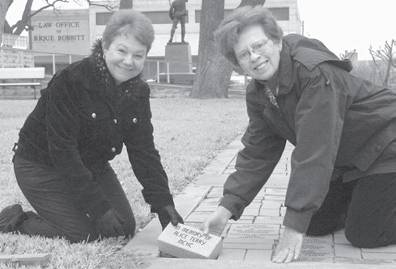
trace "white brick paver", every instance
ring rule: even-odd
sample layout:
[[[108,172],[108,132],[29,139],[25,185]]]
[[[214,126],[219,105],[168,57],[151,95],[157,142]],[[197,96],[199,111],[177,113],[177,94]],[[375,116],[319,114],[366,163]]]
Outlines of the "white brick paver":
[[[257,250],[249,249],[247,251],[245,259],[249,261],[264,262],[271,260],[272,250]]]
[[[334,246],[335,252],[335,256],[337,257],[341,257],[357,259],[362,259],[362,254],[361,249],[353,247],[354,246],[348,245],[337,244]]]
[[[219,260],[243,260],[245,259],[246,251],[245,249],[223,249],[221,254],[218,259]]]

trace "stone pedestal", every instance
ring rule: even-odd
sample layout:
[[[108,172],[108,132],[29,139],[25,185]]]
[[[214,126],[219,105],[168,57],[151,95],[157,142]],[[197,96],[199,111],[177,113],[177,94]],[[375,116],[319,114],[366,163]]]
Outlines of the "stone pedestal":
[[[184,43],[176,42],[174,43],[169,43],[166,45],[165,52],[165,61],[169,63],[169,72],[172,73],[192,73],[192,64],[191,49],[189,43]]]

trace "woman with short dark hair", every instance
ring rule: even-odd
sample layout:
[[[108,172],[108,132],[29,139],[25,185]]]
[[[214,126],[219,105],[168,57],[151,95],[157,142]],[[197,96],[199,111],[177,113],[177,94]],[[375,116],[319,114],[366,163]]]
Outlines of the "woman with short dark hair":
[[[132,210],[125,194],[109,161],[119,154],[125,144],[134,173],[143,187],[144,200],[151,205],[151,211],[157,213],[163,228],[170,222],[175,225],[184,221],[175,209],[173,199],[169,189],[167,176],[160,161],[160,156],[154,145],[149,98],[150,90],[148,85],[141,77],[146,57],[154,38],[154,31],[150,20],[141,13],[130,10],[114,12],[107,25],[102,40],[96,43],[90,56],[69,66],[55,75],[44,90],[35,108],[26,120],[19,134],[19,140],[14,148],[15,154],[13,161],[17,181],[23,193],[37,213],[31,212],[23,212],[20,205],[9,206],[0,213],[0,231],[52,237],[63,237],[72,242],[90,241],[102,237],[122,236],[131,237],[135,234],[135,220]]]

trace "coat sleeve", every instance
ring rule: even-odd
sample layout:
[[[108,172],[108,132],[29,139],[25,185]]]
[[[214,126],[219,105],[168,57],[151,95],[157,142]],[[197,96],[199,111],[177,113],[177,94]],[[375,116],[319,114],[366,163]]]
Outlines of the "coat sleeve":
[[[161,163],[160,156],[154,145],[153,128],[151,121],[151,111],[148,97],[138,102],[144,102],[145,109],[143,109],[145,114],[138,122],[134,131],[126,135],[126,139],[125,143],[127,148],[129,159],[135,174],[138,180],[143,187],[142,193],[145,201],[151,205],[152,212],[157,212],[158,209],[167,205],[174,205],[173,199],[168,184],[168,179]]]
[[[83,163],[79,152],[77,139],[80,127],[80,119],[76,105],[68,90],[71,87],[69,81],[61,75],[50,82],[48,93],[46,117],[47,129],[48,145],[50,157],[56,169],[59,171],[69,180],[72,191],[76,193],[77,197],[78,206],[95,218],[104,214],[111,207],[97,184],[93,179],[91,172],[87,169]]]
[[[236,171],[229,176],[225,182],[223,196],[220,205],[228,209],[232,214],[231,218],[236,220],[240,218],[244,209],[254,198],[267,181],[272,172],[279,160],[283,152],[285,145],[285,139],[272,132],[263,116],[263,106],[254,102],[255,97],[251,98],[247,95],[247,107],[249,122],[247,129],[242,138],[244,148],[238,153],[235,167]]]
[[[320,207],[328,191],[331,178],[340,141],[347,104],[347,98],[345,93],[338,87],[334,81],[328,78],[333,78],[337,71],[337,67],[332,67],[328,64],[322,64],[322,67],[319,66],[310,71],[301,65],[298,72],[301,94],[296,109],[295,116],[296,146],[291,157],[291,173],[286,198],[285,204],[287,208],[283,224],[303,233],[307,230],[312,216],[316,210]]]

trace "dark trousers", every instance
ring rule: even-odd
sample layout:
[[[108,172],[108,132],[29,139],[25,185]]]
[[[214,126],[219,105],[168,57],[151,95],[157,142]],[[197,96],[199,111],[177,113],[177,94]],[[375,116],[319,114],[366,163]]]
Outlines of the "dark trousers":
[[[86,213],[82,211],[76,203],[76,195],[72,192],[67,179],[62,176],[52,167],[32,162],[17,156],[14,157],[14,169],[18,184],[24,195],[37,213],[31,211],[25,213],[25,219],[18,230],[21,234],[36,235],[48,237],[63,237],[71,242],[92,241],[99,237],[94,221],[88,217]],[[133,213],[129,203],[115,173],[108,163],[99,169],[92,170],[94,179],[100,187],[113,208],[119,213],[126,222],[126,229],[130,231],[128,236],[133,236],[135,231],[135,221]]]
[[[176,15],[173,19],[173,22],[171,30],[171,38],[170,38],[172,41],[176,28],[177,30],[177,26],[178,22],[180,22],[181,28],[182,41],[184,41],[185,33],[185,18],[184,16],[176,17]]]
[[[368,176],[349,183],[343,183],[339,180],[331,183],[329,191],[321,207],[312,217],[307,233],[307,235],[326,235],[345,227],[345,233],[346,237],[354,246],[359,247],[371,248],[389,245],[396,243],[396,172],[389,174],[380,174]]]

